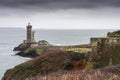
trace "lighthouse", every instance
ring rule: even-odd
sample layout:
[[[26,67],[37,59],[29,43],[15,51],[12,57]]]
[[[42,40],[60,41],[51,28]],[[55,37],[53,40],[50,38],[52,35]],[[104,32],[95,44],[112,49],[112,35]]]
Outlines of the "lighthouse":
[[[32,31],[32,26],[29,22],[28,25],[26,27],[26,40],[24,40],[24,43],[35,43],[35,41],[34,37],[35,31]]]
[[[27,33],[27,37],[26,35],[27,39],[27,43],[31,43],[32,41],[32,24],[31,26],[29,22],[28,25],[26,26],[27,30],[26,28],[27,32],[26,30]]]
[[[31,43],[32,37],[32,24],[31,26],[29,22],[27,26],[26,25],[27,31],[27,43]]]

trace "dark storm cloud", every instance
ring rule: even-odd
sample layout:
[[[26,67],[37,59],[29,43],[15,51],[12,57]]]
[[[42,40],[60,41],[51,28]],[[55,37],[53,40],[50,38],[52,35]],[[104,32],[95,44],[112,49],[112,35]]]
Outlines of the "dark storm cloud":
[[[48,9],[50,8],[55,9],[59,9],[74,8],[92,8],[103,7],[107,7],[105,6],[110,7],[120,7],[120,0],[0,0],[0,6],[7,7],[17,8],[36,7],[44,9]]]

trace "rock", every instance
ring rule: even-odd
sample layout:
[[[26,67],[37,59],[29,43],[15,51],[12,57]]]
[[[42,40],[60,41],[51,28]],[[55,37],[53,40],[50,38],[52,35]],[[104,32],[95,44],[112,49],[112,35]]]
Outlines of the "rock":
[[[14,48],[13,51],[21,51],[25,50],[30,47],[31,44],[21,43],[21,44]]]
[[[44,40],[42,40],[37,43],[22,43],[13,49],[13,51],[20,51],[18,52],[14,55],[18,55],[24,57],[30,57],[34,58],[38,56],[39,56],[40,53],[37,52],[40,52],[40,48],[42,52],[46,52],[50,47],[51,49],[51,46],[53,45],[49,44],[50,43]],[[37,51],[36,52],[36,50],[37,50]]]
[[[24,57],[34,58],[38,56],[39,56],[37,52],[34,50],[32,50],[28,52],[26,52],[26,49],[25,51],[21,51],[15,54],[16,55],[18,55]]]
[[[38,40],[38,45],[41,46],[51,46],[51,44],[48,44],[50,43],[45,40],[40,40],[39,42]]]
[[[14,55],[18,55],[23,57],[27,57],[34,58],[38,56],[39,56],[35,50],[34,48],[31,48],[31,44],[21,43],[19,46],[15,47],[13,51],[19,51]]]
[[[107,33],[107,37],[118,37],[119,39],[120,35],[120,30],[116,30],[118,31],[109,32]]]

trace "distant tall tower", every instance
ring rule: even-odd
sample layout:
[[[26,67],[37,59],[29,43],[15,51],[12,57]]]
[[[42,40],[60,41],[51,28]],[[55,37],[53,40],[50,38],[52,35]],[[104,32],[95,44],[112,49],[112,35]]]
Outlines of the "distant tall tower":
[[[27,26],[26,25],[27,31],[27,43],[31,43],[32,39],[32,24],[31,26],[29,22]]]

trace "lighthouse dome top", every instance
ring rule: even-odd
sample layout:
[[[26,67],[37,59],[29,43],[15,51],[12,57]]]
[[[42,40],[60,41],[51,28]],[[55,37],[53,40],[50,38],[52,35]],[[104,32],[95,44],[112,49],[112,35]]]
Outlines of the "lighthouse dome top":
[[[30,25],[30,22],[27,24]]]
[[[28,27],[32,27],[32,26],[29,22],[27,26]]]

